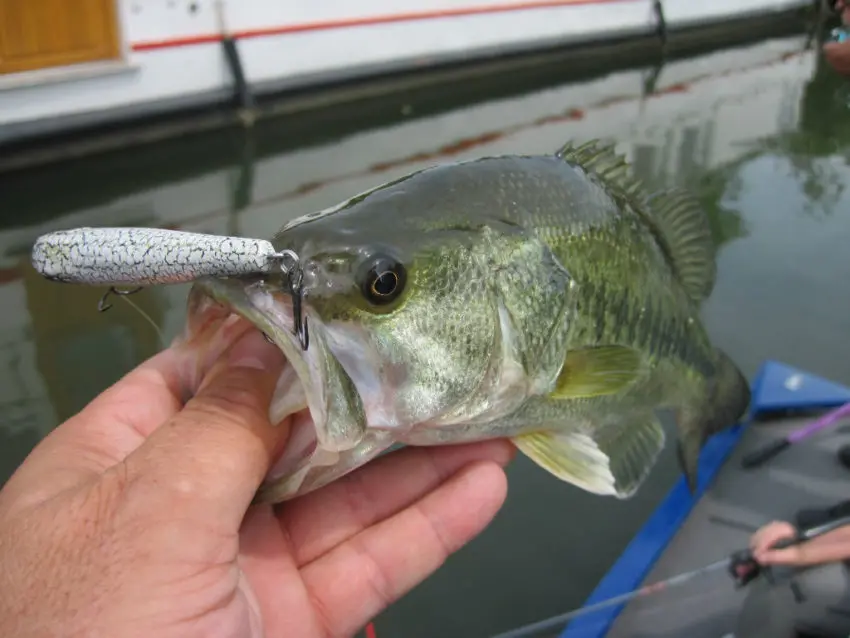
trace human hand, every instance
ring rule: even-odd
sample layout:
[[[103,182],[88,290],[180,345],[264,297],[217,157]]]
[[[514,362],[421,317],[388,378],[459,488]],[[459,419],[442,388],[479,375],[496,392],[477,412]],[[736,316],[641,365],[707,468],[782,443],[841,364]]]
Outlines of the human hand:
[[[289,421],[271,427],[267,411],[283,356],[251,327],[230,351],[207,370],[199,388],[193,387],[192,362],[186,348],[172,347],[145,362],[42,440],[0,492],[0,635],[27,638],[36,636],[279,637],[352,636],[374,615],[437,569],[446,557],[484,529],[507,496],[503,469],[514,448],[504,441],[432,449],[410,448],[389,454],[322,489],[276,507],[249,505],[264,475],[285,444]]]
[[[797,544],[781,549],[773,549],[774,545],[783,540],[791,540],[796,538],[798,533],[794,526],[784,521],[774,521],[762,527],[753,534],[750,543],[750,548],[756,561],[762,565],[800,565],[803,561],[802,545]]]
[[[843,42],[828,42],[823,45],[822,50],[825,58],[830,65],[839,73],[845,75],[850,75],[850,42],[847,41]]]
[[[822,48],[824,56],[828,63],[838,72],[844,75],[850,75],[850,46],[850,42],[835,42],[831,41],[825,43]],[[838,0],[834,5],[834,9],[840,16],[842,24],[846,26],[850,24],[850,3],[843,0]]]

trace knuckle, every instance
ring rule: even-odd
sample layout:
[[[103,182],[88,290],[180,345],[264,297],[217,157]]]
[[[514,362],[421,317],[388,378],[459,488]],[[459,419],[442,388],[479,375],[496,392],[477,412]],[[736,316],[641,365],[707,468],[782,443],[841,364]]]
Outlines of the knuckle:
[[[353,547],[359,555],[363,569],[363,576],[366,586],[370,591],[373,598],[382,610],[394,602],[396,597],[395,593],[396,589],[393,584],[391,576],[373,556],[363,547],[357,543],[353,543]]]

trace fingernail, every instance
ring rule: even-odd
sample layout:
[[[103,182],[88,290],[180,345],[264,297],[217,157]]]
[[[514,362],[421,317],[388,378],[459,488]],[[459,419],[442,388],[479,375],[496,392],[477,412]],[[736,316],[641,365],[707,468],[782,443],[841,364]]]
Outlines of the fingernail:
[[[230,349],[227,362],[234,367],[250,368],[262,370],[268,370],[282,365],[284,358],[279,348],[266,340],[262,333],[252,328],[247,331]]]

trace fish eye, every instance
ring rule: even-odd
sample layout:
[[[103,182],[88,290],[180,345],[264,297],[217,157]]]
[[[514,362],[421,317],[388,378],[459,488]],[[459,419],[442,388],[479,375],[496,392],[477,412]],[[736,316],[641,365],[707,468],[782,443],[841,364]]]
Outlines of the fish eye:
[[[389,303],[398,297],[404,289],[406,278],[406,271],[403,265],[393,258],[383,255],[379,255],[366,262],[361,270],[360,285],[361,290],[366,299],[372,303],[380,305]]]

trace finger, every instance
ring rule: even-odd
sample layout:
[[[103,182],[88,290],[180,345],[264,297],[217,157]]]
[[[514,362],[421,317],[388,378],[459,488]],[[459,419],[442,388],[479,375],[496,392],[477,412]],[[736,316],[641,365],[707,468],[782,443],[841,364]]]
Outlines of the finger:
[[[774,543],[783,538],[793,537],[795,533],[794,528],[788,523],[784,521],[772,521],[758,530],[752,537],[751,542],[751,547],[758,547],[767,548]]]
[[[757,531],[751,536],[749,545],[750,549],[755,549],[761,545],[765,536],[765,528],[762,528]]]
[[[784,552],[787,559],[788,552],[799,552],[800,546],[797,545],[781,549],[775,546],[785,540],[795,539],[796,533],[793,527],[789,524],[785,522],[780,522],[775,524],[767,530],[754,552],[754,556],[758,562],[762,562],[762,559],[767,560],[774,560],[778,553]],[[786,559],[780,555],[780,560]]]
[[[761,552],[765,552],[770,551],[775,544],[784,538],[789,537],[780,531],[774,530],[769,530],[765,535],[761,537],[756,545],[756,551]]]
[[[793,539],[796,534],[795,528],[787,522],[782,521],[777,523],[770,529],[770,533],[766,537],[766,542],[771,546],[783,540]]]
[[[164,504],[181,507],[184,514],[224,525],[229,530],[236,531],[274,455],[288,435],[288,423],[271,426],[268,415],[272,395],[285,361],[279,349],[267,342],[259,331],[252,329],[234,344],[220,362],[214,365],[198,391],[181,412],[152,434],[125,462],[126,480],[134,489],[144,492],[139,502],[161,510]]]
[[[429,448],[407,448],[384,456],[322,489],[280,506],[279,520],[291,542],[296,564],[301,565],[309,562],[365,529],[406,507],[434,489],[464,466],[476,461],[491,460],[504,467],[513,457],[516,449],[507,440],[495,440],[472,444]]]
[[[145,361],[95,399],[80,412],[57,427],[36,446],[4,488],[4,495],[20,504],[24,494],[26,503],[31,505],[45,500],[95,477],[124,458],[143,441],[149,431],[172,416],[180,409],[185,391],[186,354],[169,348]]]
[[[480,533],[493,518],[503,503],[507,493],[507,482],[503,469],[493,462],[477,462],[450,479],[436,490],[396,515],[364,531],[302,569],[305,584],[328,635],[352,635],[369,620],[440,567],[446,558]]]
[[[778,550],[769,550],[757,552],[755,555],[756,561],[763,565],[792,565],[798,563],[801,558],[801,547],[792,547]]]

